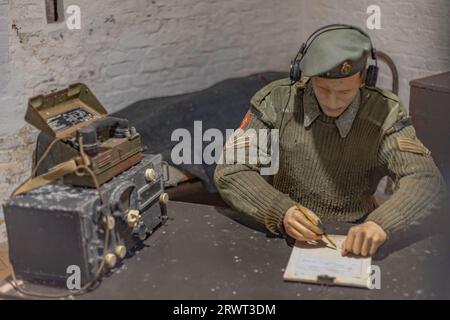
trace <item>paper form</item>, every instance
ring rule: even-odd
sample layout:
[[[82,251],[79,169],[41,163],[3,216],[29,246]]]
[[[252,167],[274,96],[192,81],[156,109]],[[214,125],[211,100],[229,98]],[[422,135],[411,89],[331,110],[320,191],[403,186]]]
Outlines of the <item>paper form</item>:
[[[325,276],[335,278],[335,284],[365,286],[369,275],[369,268],[371,264],[371,258],[348,256],[341,256],[341,243],[345,240],[345,236],[339,235],[331,235],[337,246],[337,250],[329,246],[324,242],[309,243],[297,242],[293,249],[284,275],[284,279],[294,281],[318,282],[318,276]]]

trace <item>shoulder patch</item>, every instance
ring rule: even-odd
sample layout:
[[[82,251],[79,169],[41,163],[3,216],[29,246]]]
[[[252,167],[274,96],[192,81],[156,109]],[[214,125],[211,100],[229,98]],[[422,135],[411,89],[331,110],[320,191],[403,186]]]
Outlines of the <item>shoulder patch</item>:
[[[246,129],[251,119],[254,118],[261,119],[262,115],[262,113],[254,107],[250,105],[249,109],[245,115],[239,127],[239,129]]]
[[[251,114],[252,113],[248,112],[243,119],[239,127],[239,129],[243,129],[247,126],[249,121],[250,121],[251,115]]]
[[[404,137],[400,136],[396,138],[398,146],[401,151],[411,152],[423,155],[430,155],[431,151],[422,144],[419,140],[408,137]]]

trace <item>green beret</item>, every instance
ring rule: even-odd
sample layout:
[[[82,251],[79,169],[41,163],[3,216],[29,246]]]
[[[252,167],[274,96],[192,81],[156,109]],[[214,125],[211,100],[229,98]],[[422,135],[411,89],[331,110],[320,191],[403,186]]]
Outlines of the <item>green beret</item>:
[[[370,39],[358,31],[353,29],[334,29],[319,34],[310,44],[300,62],[300,67],[303,74],[308,77],[319,76],[330,78],[341,78],[350,76],[365,69],[368,55],[371,49]]]

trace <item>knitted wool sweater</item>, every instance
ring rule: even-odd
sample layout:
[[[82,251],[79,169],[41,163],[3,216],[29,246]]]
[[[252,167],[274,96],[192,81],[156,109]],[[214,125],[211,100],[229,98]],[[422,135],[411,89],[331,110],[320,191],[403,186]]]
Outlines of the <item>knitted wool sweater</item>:
[[[380,225],[388,235],[411,224],[418,223],[440,208],[446,195],[445,183],[427,148],[418,140],[404,108],[396,95],[378,88],[363,87],[357,96],[360,100],[353,116],[349,116],[346,123],[350,130],[344,134],[339,122],[321,112],[309,81],[305,86],[290,83],[289,78],[270,83],[254,95],[251,101],[251,107],[241,127],[245,131],[249,129],[279,129],[279,168],[271,184],[260,174],[261,164],[237,163],[218,164],[215,173],[215,183],[223,199],[233,208],[256,219],[276,234],[284,234],[283,219],[287,210],[297,202],[310,209],[322,219],[347,222],[359,222],[371,220]],[[388,174],[395,182],[395,193],[379,207],[373,197],[380,179]],[[238,149],[240,144],[233,144]]]

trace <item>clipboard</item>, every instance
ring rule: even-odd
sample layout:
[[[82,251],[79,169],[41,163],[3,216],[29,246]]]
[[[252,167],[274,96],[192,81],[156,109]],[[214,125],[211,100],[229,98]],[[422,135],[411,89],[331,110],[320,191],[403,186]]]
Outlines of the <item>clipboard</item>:
[[[291,252],[290,258],[283,276],[283,279],[287,281],[294,281],[333,286],[333,285],[369,288],[371,257],[342,256],[340,248],[346,236],[340,235],[330,235],[335,241],[338,249],[336,250],[323,241],[301,242],[297,241]]]

